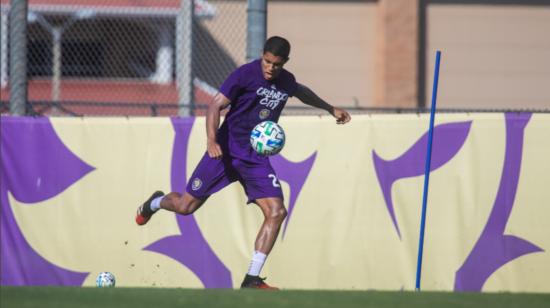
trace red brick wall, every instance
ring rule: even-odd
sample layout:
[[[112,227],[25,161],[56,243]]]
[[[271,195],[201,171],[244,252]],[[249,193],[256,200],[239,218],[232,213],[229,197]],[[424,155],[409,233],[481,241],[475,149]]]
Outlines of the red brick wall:
[[[375,105],[389,107],[417,107],[418,58],[418,27],[419,21],[418,0],[379,0],[377,11],[377,41],[376,52]]]

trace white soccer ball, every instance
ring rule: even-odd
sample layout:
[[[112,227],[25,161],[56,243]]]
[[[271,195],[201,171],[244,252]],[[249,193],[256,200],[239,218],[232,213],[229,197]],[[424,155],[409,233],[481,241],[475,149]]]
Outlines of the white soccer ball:
[[[285,135],[284,131],[281,126],[276,123],[272,121],[263,121],[254,127],[251,133],[250,137],[250,141],[253,149],[259,154],[263,156],[269,156],[274,155],[278,153],[283,149],[285,142]]]
[[[112,273],[108,272],[100,272],[96,279],[96,286],[99,287],[114,287],[116,282],[115,280],[115,276]]]

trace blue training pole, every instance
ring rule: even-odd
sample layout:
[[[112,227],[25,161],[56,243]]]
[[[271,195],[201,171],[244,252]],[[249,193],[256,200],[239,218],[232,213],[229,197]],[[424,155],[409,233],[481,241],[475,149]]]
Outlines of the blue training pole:
[[[419,242],[417,266],[416,279],[416,286],[415,284],[416,291],[420,291],[423,250],[424,238],[425,224],[427,207],[428,193],[430,169],[431,169],[431,158],[433,134],[434,122],[436,106],[437,93],[441,52],[439,49],[436,53],[436,58],[434,74],[434,78],[432,96],[430,119],[428,139],[427,152],[425,167],[425,177],[423,195],[421,220]]]

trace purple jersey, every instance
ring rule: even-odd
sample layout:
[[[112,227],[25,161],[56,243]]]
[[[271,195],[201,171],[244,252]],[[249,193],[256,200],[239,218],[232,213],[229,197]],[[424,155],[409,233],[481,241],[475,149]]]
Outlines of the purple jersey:
[[[231,108],[217,133],[217,140],[224,152],[221,160],[211,158],[206,152],[193,173],[187,186],[187,192],[196,198],[204,200],[214,193],[235,181],[240,181],[247,195],[249,203],[261,198],[275,197],[283,199],[283,194],[274,170],[271,165],[269,159],[256,153],[250,145],[250,134],[255,125],[265,120],[277,121],[288,98],[294,94],[297,88],[297,84],[293,75],[286,70],[282,70],[276,79],[272,81],[265,80],[262,72],[260,59],[237,68],[227,79],[220,88],[220,92],[231,101]]]
[[[268,120],[277,122],[289,96],[293,96],[297,88],[295,77],[289,72],[283,69],[275,80],[267,81],[263,76],[260,58],[240,67],[231,74],[221,86],[220,92],[231,101],[230,110],[227,114],[223,123],[218,131],[217,140],[225,153],[233,157],[249,161],[267,160],[267,158],[259,155],[253,150],[250,144],[250,134],[253,128],[262,121]]]

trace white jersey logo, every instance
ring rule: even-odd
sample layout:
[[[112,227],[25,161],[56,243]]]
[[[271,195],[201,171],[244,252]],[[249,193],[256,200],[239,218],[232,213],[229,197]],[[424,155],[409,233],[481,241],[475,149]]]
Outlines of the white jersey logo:
[[[192,183],[192,190],[196,191],[196,190],[200,189],[202,185],[202,181],[198,178],[195,178]]]
[[[260,87],[256,92],[256,94],[260,97],[262,97],[259,102],[260,104],[265,106],[273,110],[274,109],[282,102],[286,102],[288,98],[288,94],[284,93],[285,92],[278,91],[275,89],[263,88],[265,87]]]

